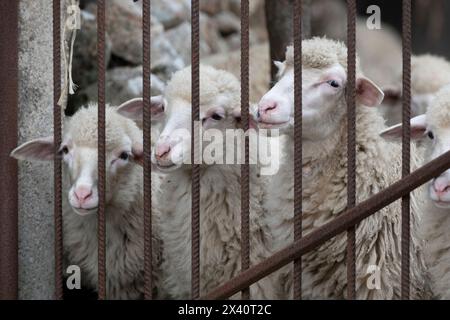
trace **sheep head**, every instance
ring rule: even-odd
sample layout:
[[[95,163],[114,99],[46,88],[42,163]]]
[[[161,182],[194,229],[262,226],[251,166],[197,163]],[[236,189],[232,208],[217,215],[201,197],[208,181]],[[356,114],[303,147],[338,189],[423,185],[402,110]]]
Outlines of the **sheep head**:
[[[67,195],[69,203],[74,211],[80,215],[96,213],[99,201],[98,186],[98,164],[97,135],[98,131],[97,118],[97,105],[92,105],[87,108],[83,108],[66,121],[62,142],[58,149],[58,154],[62,159],[70,181],[70,186]],[[141,164],[143,156],[142,139],[142,133],[133,121],[125,118],[118,114],[114,108],[108,107],[106,111],[106,181],[107,185],[105,197],[107,204],[111,202],[117,192],[136,182],[132,180],[130,172],[135,169],[133,163]],[[11,152],[11,156],[17,159],[22,160],[53,161],[56,149],[52,137],[47,137],[26,142]]]
[[[342,43],[320,38],[302,41],[302,68],[303,138],[309,140],[320,140],[325,139],[336,131],[340,126],[346,112],[347,60],[347,50]],[[286,61],[276,63],[279,69],[279,80],[273,88],[263,96],[258,106],[257,117],[260,128],[292,128],[294,121],[295,102],[294,97],[294,77],[293,48],[289,47],[286,54]],[[361,74],[358,63],[357,64],[356,93],[357,105],[376,106],[380,104],[383,98],[383,93],[374,83]]]
[[[413,56],[411,60],[411,67],[412,71],[411,80],[411,112],[412,116],[417,116],[426,113],[428,107],[432,102],[433,97],[439,90],[447,85],[450,81],[450,64],[445,58],[438,56],[427,54],[422,55]],[[400,72],[396,77],[396,83],[382,88],[385,94],[385,98],[382,105],[382,111],[389,124],[395,124],[401,121],[402,107],[403,98],[401,85],[402,81],[402,73]]]
[[[190,163],[191,151],[191,128],[192,106],[191,83],[191,67],[176,72],[167,86],[164,98],[164,114],[161,133],[152,152],[152,161],[161,172],[170,172]],[[197,123],[200,135],[216,132],[239,127],[240,111],[240,85],[238,80],[230,73],[207,66],[201,65],[200,70],[200,118]]]
[[[411,128],[411,137],[415,140],[421,140],[422,144],[426,145],[425,155],[428,162],[442,155],[450,150],[450,86],[446,86],[437,93],[428,109],[427,113],[416,117],[412,118],[410,122]],[[429,196],[436,206],[442,208],[450,208],[450,170],[447,170],[438,177],[429,182],[428,187]],[[380,136],[390,139],[401,139],[403,130],[402,124],[398,124],[387,129],[382,132]]]

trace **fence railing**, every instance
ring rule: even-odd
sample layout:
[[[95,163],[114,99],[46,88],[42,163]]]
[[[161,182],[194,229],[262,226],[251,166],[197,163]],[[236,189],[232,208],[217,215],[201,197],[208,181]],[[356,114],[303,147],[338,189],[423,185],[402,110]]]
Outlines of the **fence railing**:
[[[219,299],[227,298],[241,291],[243,299],[250,298],[249,286],[287,264],[294,261],[294,299],[301,299],[302,256],[342,232],[347,232],[347,295],[349,299],[356,299],[355,271],[355,228],[358,223],[397,200],[402,199],[402,246],[401,295],[403,299],[409,299],[410,283],[409,257],[410,243],[410,192],[450,168],[450,153],[445,154],[412,173],[410,167],[411,37],[411,0],[403,0],[403,104],[402,179],[383,191],[360,203],[356,204],[356,132],[355,128],[356,10],[356,0],[348,0],[348,22],[347,26],[348,46],[347,120],[348,124],[348,161],[347,210],[332,221],[302,237],[302,67],[301,63],[302,25],[302,0],[294,0],[293,28],[294,32],[295,100],[294,223],[294,243],[258,264],[250,266],[249,215],[249,144],[247,136],[245,142],[245,164],[241,166],[241,274],[200,298],[200,168],[195,160],[192,165],[192,298]],[[17,195],[17,164],[2,151],[0,167],[1,179],[0,241],[1,249],[0,272],[0,298],[17,298]],[[0,3],[4,18],[0,22],[0,41],[9,45],[0,48],[0,65],[4,68],[0,74],[2,106],[7,119],[0,127],[3,150],[9,150],[17,146],[17,46],[18,7],[15,1]],[[151,127],[150,94],[151,0],[142,0],[143,12],[143,90],[144,112],[143,127],[144,149],[144,259],[145,299],[152,299],[152,258],[151,169],[150,156]],[[105,39],[107,1],[98,0],[98,148],[99,152],[98,171],[99,208],[98,213],[98,287],[99,299],[106,299],[105,201]],[[59,0],[53,0],[54,116],[55,161],[54,172],[55,247],[56,299],[63,299],[63,253],[61,160],[57,150],[61,141],[61,107],[57,104],[61,91],[61,18],[61,5]],[[191,159],[195,159],[198,145],[194,123],[199,117],[199,39],[199,0],[192,0],[192,122]],[[244,130],[249,128],[249,0],[241,0],[241,105]]]

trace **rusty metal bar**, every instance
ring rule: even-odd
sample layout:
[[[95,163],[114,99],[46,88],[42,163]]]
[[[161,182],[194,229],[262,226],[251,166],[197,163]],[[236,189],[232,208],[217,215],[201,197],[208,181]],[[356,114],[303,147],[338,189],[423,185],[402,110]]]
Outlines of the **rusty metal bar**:
[[[105,0],[97,0],[97,14],[98,28],[97,32],[98,42],[97,54],[98,72],[98,191],[99,195],[98,218],[98,296],[100,300],[106,300],[106,257],[105,244],[106,236],[105,213],[105,193],[106,189],[105,164],[105,146],[106,142],[105,117],[105,111],[106,107],[105,98],[105,81],[106,73],[105,50],[105,19],[106,13]]]
[[[302,0],[295,0],[294,7],[293,31],[294,43],[294,91],[295,107],[294,120],[295,124],[294,133],[294,152],[295,156],[294,165],[294,241],[301,239],[302,235],[302,63],[301,59],[302,53]],[[301,257],[294,261],[294,299],[299,300],[302,295],[302,262]]]
[[[289,263],[297,259],[301,256],[360,222],[378,211],[411,192],[423,184],[444,172],[450,168],[450,151],[420,168],[379,193],[351,208],[337,218],[313,231],[291,245],[275,254],[259,264],[253,266],[221,286],[213,290],[202,298],[204,299],[224,299],[229,297]]]
[[[249,131],[249,0],[241,0],[241,71],[240,75],[241,81],[241,105],[242,123],[244,132]],[[241,187],[241,267],[241,271],[248,269],[250,265],[250,242],[249,205],[249,151],[249,144],[248,135],[244,135],[244,149],[245,163],[241,165],[241,177],[240,181]],[[242,299],[246,300],[250,299],[250,291],[248,287],[242,291]]]
[[[411,134],[410,129],[411,107],[411,50],[411,0],[403,0],[402,17],[403,58],[403,123],[402,146],[402,178],[410,174],[410,148]],[[405,194],[402,198],[402,216],[401,251],[402,255],[401,270],[401,299],[408,300],[410,296],[410,194]]]
[[[142,9],[143,7],[143,101],[144,105],[143,118],[143,151],[144,157],[143,161],[144,179],[144,299],[152,299],[152,213],[151,209],[152,205],[151,180],[151,114],[150,106],[151,96],[151,32],[151,0],[143,0]]]
[[[62,172],[61,157],[58,151],[60,147],[62,138],[62,108],[57,104],[61,94],[61,4],[60,0],[53,0],[53,80],[54,110],[53,114],[54,138],[54,211],[55,237],[55,298],[59,300],[63,299],[63,231],[62,208]]]
[[[296,0],[265,0],[265,11],[266,23],[270,47],[270,53],[271,61],[283,61],[285,58],[286,47],[292,43],[293,32],[292,28],[293,2]],[[271,84],[276,82],[277,67],[272,63],[270,63],[271,69]]]
[[[191,7],[191,28],[192,36],[191,34],[192,70],[191,78],[192,94],[192,115],[191,124],[192,128],[191,137],[191,150],[192,172],[192,196],[191,219],[192,255],[191,259],[192,268],[191,272],[192,290],[191,295],[194,300],[200,296],[200,168],[198,163],[196,162],[199,145],[196,136],[196,127],[195,123],[200,120],[199,79],[199,42],[200,38],[199,23],[199,0],[192,0]]]
[[[18,18],[18,1],[0,1],[0,10],[2,17],[0,24],[0,64],[2,71],[0,75],[0,88],[2,123],[0,127],[0,139],[1,143],[0,166],[0,207],[0,300],[18,299],[18,178],[17,162],[9,157],[9,152],[17,146],[18,138],[18,48],[18,30],[19,25]]]
[[[356,96],[355,79],[356,49],[356,0],[347,0],[348,11],[347,32],[348,52],[347,59],[348,69],[347,102],[347,209],[353,208],[356,203],[356,119],[355,100]],[[355,249],[355,226],[351,226],[347,231],[347,246],[346,250],[347,276],[347,298],[352,300],[356,299],[356,286],[355,282],[356,278]]]

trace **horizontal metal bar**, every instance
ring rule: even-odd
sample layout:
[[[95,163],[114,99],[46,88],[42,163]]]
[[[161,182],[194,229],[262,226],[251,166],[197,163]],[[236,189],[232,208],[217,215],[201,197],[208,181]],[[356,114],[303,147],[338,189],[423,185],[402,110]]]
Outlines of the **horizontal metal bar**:
[[[248,269],[226,283],[213,290],[201,299],[225,299],[231,296],[291,262],[300,258],[303,254],[307,253],[340,233],[357,224],[366,218],[411,192],[428,181],[450,168],[450,152],[447,153],[432,161],[422,167],[369,199],[348,210],[332,221],[322,226],[262,262]]]

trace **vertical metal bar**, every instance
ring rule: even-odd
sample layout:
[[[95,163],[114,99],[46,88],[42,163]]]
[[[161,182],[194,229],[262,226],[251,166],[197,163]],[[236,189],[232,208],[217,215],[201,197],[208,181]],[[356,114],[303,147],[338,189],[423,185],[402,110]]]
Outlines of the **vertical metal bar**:
[[[61,5],[60,0],[53,0],[53,59],[54,113],[53,125],[54,127],[54,154],[54,213],[55,235],[55,298],[59,300],[63,299],[63,232],[62,209],[62,173],[61,158],[58,151],[60,147],[62,138],[62,130],[61,126],[62,114],[61,106],[58,105],[58,100],[61,94]]]
[[[17,146],[18,96],[18,14],[18,1],[0,1],[0,10],[2,16],[0,23],[0,64],[2,71],[0,75],[0,95],[1,99],[0,108],[2,119],[0,130],[1,151],[0,156],[0,268],[0,300],[18,298],[18,181],[17,162],[9,156],[9,152]]]
[[[295,156],[294,163],[294,241],[299,240],[302,236],[302,60],[302,0],[295,0],[294,7],[293,31],[294,41],[294,90],[295,108],[294,119],[295,123],[294,132],[294,152]],[[294,260],[294,299],[298,300],[302,298],[302,259]]]
[[[191,126],[192,129],[191,136],[192,183],[191,226],[192,255],[191,259],[192,268],[191,273],[192,299],[197,299],[200,295],[200,236],[199,232],[200,228],[200,169],[199,165],[196,161],[198,152],[199,144],[196,138],[196,127],[195,123],[199,121],[199,107],[200,103],[199,96],[199,76],[199,39],[200,35],[199,28],[199,0],[192,0],[191,8],[192,34],[191,38],[192,64],[191,86],[192,94],[192,113]]]
[[[408,176],[410,172],[410,142],[411,138],[410,127],[411,110],[410,106],[411,100],[411,40],[412,36],[411,31],[411,0],[403,0],[402,19],[403,57],[403,126],[402,149],[402,178]],[[402,197],[402,231],[401,250],[402,254],[401,275],[401,299],[408,300],[410,296],[410,259],[409,255],[410,251],[410,196],[409,194]]]
[[[151,21],[151,0],[143,0],[143,101],[144,105],[143,120],[143,143],[144,159],[143,164],[144,168],[144,299],[152,299],[152,213],[151,208],[152,204],[151,199],[151,160],[150,156],[151,152],[151,112],[150,108],[151,94],[151,72],[150,68],[151,64],[151,35],[150,31]]]
[[[348,40],[348,73],[347,108],[347,156],[348,160],[347,167],[347,177],[348,181],[347,188],[347,209],[354,207],[356,203],[356,149],[355,145],[356,135],[356,123],[355,106],[356,90],[355,86],[356,42],[356,32],[355,28],[356,24],[356,0],[347,0],[348,12],[347,34]],[[356,289],[355,280],[356,276],[355,253],[355,227],[347,229],[347,255],[346,259],[347,263],[347,298],[352,300],[356,299]]]
[[[106,299],[106,263],[105,241],[106,237],[105,214],[105,155],[105,140],[106,136],[105,127],[105,74],[106,70],[105,59],[105,19],[106,13],[105,0],[97,0],[97,9],[98,29],[97,33],[98,41],[98,56],[97,60],[98,66],[98,188],[99,196],[98,219],[98,296],[100,300]]]
[[[249,129],[249,0],[241,0],[241,63],[240,67],[241,89],[241,109],[243,129],[246,133]],[[245,163],[241,165],[241,176],[240,180],[241,188],[241,270],[243,271],[249,268],[250,264],[250,245],[249,234],[250,232],[249,217],[249,143],[248,136],[244,134],[244,151]],[[245,288],[241,294],[242,299],[246,300],[250,299],[250,292],[249,288]]]

